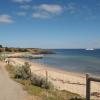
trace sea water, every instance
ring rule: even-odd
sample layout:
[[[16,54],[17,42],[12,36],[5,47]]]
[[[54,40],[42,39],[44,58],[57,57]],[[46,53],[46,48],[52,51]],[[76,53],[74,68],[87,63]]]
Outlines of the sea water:
[[[72,72],[76,72],[84,74],[86,73],[90,73],[94,75],[99,75],[100,77],[100,49],[91,50],[79,49],[52,49],[53,52],[55,52],[55,54],[50,54],[44,55],[44,58],[42,59],[33,59],[30,61],[34,62],[41,63],[45,65],[50,65],[48,66],[53,67],[68,71]]]

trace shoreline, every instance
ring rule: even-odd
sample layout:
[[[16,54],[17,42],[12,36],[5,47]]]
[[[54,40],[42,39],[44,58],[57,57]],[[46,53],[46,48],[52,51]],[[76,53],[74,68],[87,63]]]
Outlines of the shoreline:
[[[14,63],[15,64],[24,64],[24,62],[29,62],[31,65],[31,69],[32,73],[34,73],[40,76],[46,77],[46,70],[48,73],[48,80],[50,80],[54,85],[57,89],[70,91],[70,92],[79,94],[80,96],[85,97],[86,86],[85,82],[86,84],[86,79],[85,75],[78,73],[70,72],[63,70],[55,68],[51,68],[50,66],[43,65],[45,64],[35,63],[27,60],[16,58],[10,58],[10,61]],[[97,83],[97,84],[93,82],[92,84],[93,90],[92,88],[91,92],[96,92],[100,86],[100,84]]]
[[[85,74],[78,72],[74,72],[65,70],[60,68],[56,68],[54,65],[53,67],[50,65],[44,64],[36,62],[34,62],[24,59],[18,58],[19,60],[23,62],[24,60],[24,62],[28,62],[32,64],[33,66],[33,64],[42,68],[49,70],[58,71],[56,72],[67,74],[77,75],[79,78],[79,76],[85,78],[86,74]]]

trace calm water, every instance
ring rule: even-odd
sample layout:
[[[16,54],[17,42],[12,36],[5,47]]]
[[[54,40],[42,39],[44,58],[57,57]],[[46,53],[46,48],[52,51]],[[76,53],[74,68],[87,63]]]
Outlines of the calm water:
[[[54,67],[62,69],[68,71],[83,73],[90,73],[96,75],[100,75],[100,49],[92,50],[76,49],[56,49],[52,51],[56,52],[56,54],[44,55],[46,56],[42,59],[30,60],[33,62],[44,63],[42,64],[51,65],[49,66]]]

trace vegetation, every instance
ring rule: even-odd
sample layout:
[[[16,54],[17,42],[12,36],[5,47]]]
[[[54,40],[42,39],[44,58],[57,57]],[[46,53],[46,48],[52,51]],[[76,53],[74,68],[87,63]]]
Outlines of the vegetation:
[[[51,50],[47,49],[33,48],[17,48],[7,47],[3,47],[1,44],[0,47],[0,52],[29,52],[33,54],[51,54],[55,53]]]
[[[1,53],[0,54],[0,61],[1,61],[5,60],[5,56]]]
[[[42,88],[49,89],[53,88],[53,87],[52,83],[46,80],[46,78],[38,76],[34,74],[33,73],[31,80],[31,84]]]
[[[80,98],[74,97],[76,98],[72,98],[69,100],[83,100]],[[85,99],[84,98],[84,100],[85,100]]]
[[[62,89],[62,91],[58,90],[54,89],[56,90],[51,89],[47,89],[36,86],[31,84],[30,81],[22,80],[18,80],[16,81],[20,83],[24,86],[24,90],[27,90],[29,94],[33,95],[38,97],[38,100],[85,100],[83,99],[78,95],[67,91],[63,91]],[[77,97],[77,99],[71,99],[73,96],[73,98]]]
[[[41,54],[51,54],[55,53],[51,50],[45,49],[34,49],[33,52],[34,50],[33,55],[34,53]]]
[[[4,52],[5,51],[4,48],[0,48],[0,52]]]
[[[21,66],[17,66],[14,68],[13,69],[14,74],[13,72],[14,75],[14,78],[17,79],[21,79],[26,80],[30,78],[31,77],[31,73],[30,66],[26,61],[25,64]]]
[[[38,97],[38,100],[83,100],[79,95],[63,90],[61,91],[53,88],[53,86],[50,82],[46,81],[46,78],[40,77],[34,74],[31,74],[30,65],[30,64],[26,62],[24,65],[20,66],[15,66],[8,64],[10,65],[6,65],[6,68],[10,74],[10,77],[14,79],[16,81],[22,84],[24,89],[28,91],[29,94],[30,92],[30,94],[35,96]]]
[[[35,74],[31,74],[30,64],[26,62],[25,63],[25,64],[21,66],[21,65],[16,66],[10,65],[10,64],[6,66],[7,70],[9,70],[11,72],[12,76],[12,78],[16,79],[25,80],[30,80],[30,82],[31,84],[42,88],[49,89],[51,88],[51,85],[53,87],[49,81],[45,81],[47,80],[43,77],[40,77]]]
[[[29,52],[33,54],[52,54],[55,53],[50,50],[43,49],[29,48],[14,48],[4,47],[0,46],[0,52],[19,52],[17,53],[22,52]]]
[[[4,46],[0,45],[0,49],[1,48]]]

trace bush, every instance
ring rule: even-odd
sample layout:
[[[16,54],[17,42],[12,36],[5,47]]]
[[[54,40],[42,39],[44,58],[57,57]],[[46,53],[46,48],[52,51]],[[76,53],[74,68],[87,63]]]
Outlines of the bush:
[[[6,60],[5,59],[5,58],[0,52],[0,61]]]
[[[80,98],[74,97],[76,98],[72,98],[69,100],[82,100],[84,99]]]
[[[3,48],[2,44],[1,46],[0,44],[0,48]]]
[[[10,48],[6,47],[5,46],[5,51],[8,52],[12,52],[12,50]]]
[[[16,66],[14,69],[14,78],[22,78],[22,67],[20,66]]]
[[[53,88],[53,84],[52,86],[51,82],[47,81],[46,78],[38,76],[34,74],[33,74],[31,78],[31,82],[33,85],[38,86],[42,88],[48,89]]]
[[[26,80],[30,80],[30,82],[31,84],[42,88],[49,89],[53,88],[53,84],[52,86],[51,82],[47,81],[48,80],[44,77],[37,76],[36,74],[31,74],[30,64],[27,62],[26,61],[24,65],[16,65],[18,66],[8,65],[7,69],[11,72],[10,73],[14,74],[13,75],[13,78],[17,79]]]
[[[27,79],[31,78],[31,71],[30,66],[26,61],[24,65],[15,67],[14,73],[14,77],[17,78],[23,79]]]

